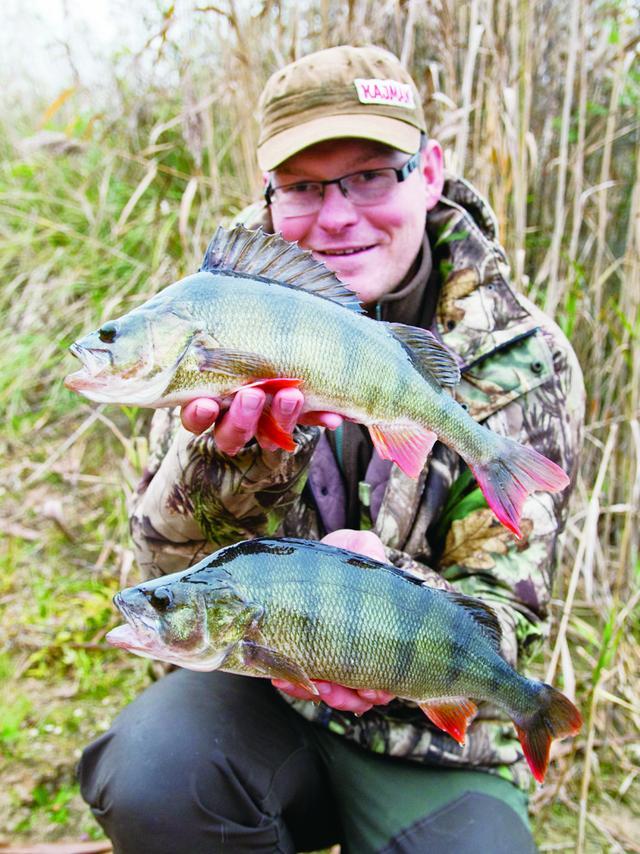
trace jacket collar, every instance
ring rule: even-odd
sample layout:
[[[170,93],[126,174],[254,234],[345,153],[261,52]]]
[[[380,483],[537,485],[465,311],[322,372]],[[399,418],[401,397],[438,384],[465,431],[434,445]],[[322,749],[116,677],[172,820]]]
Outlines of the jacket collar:
[[[445,344],[455,353],[464,369],[514,340],[532,332],[536,327],[536,322],[518,299],[508,284],[509,268],[504,251],[497,240],[495,218],[489,206],[473,187],[461,179],[448,175],[441,200],[428,215],[427,232],[432,247],[434,268],[440,272],[441,287],[436,316],[436,329]]]

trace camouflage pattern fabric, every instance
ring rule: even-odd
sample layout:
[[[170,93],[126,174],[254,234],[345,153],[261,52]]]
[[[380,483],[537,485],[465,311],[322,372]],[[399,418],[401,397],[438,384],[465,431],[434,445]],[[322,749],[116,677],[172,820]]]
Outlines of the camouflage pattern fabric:
[[[496,431],[533,447],[560,465],[574,481],[578,464],[584,408],[584,387],[577,359],[560,329],[530,302],[510,289],[506,256],[497,241],[493,212],[468,183],[449,177],[441,200],[428,216],[427,234],[440,287],[434,331],[457,357],[463,374],[455,395],[474,418]],[[455,452],[437,442],[420,478],[414,481],[393,465],[374,527],[385,545],[389,561],[420,576],[431,586],[452,588],[490,603],[501,619],[504,656],[522,670],[535,643],[545,637],[558,534],[564,525],[570,488],[559,494],[536,493],[527,500],[523,512],[523,539],[518,541],[495,520],[473,478]],[[296,431],[297,450],[292,454],[263,452],[254,443],[232,458],[219,452],[211,435],[193,437],[182,428],[175,413],[160,411],[154,415],[149,465],[133,503],[131,525],[138,560],[147,574],[156,575],[182,569],[224,544],[269,533],[318,538],[325,533],[305,484],[320,431],[309,427]],[[301,714],[377,752],[453,767],[472,766],[501,775],[526,788],[531,783],[512,724],[487,703],[481,705],[463,748],[430,724],[420,710],[399,700],[373,709],[362,717],[286,697]],[[255,205],[244,218],[245,224],[271,226],[264,210]]]

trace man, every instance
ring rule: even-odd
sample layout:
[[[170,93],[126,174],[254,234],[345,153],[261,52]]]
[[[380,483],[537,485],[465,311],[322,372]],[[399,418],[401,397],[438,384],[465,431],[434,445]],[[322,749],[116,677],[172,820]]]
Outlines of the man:
[[[120,852],[261,852],[309,850],[340,842],[345,852],[533,851],[524,791],[530,780],[511,724],[484,703],[463,747],[430,725],[420,710],[381,693],[318,683],[322,704],[290,685],[228,675],[176,671],[155,684],[119,716],[112,730],[86,749],[80,768],[83,794]],[[265,207],[245,218],[309,249],[357,293],[373,318],[429,328],[456,354],[464,376],[455,394],[472,416],[497,431],[534,446],[575,476],[583,407],[582,376],[568,342],[549,319],[508,287],[505,255],[497,242],[493,217],[485,202],[465,182],[444,175],[440,145],[428,138],[415,84],[393,56],[377,48],[339,47],[313,54],[273,74],[262,95],[259,162],[266,175]],[[432,585],[461,591],[489,602],[501,620],[504,654],[513,664],[542,634],[550,593],[556,539],[564,520],[568,494],[537,493],[524,504],[524,539],[517,541],[493,519],[468,470],[454,452],[437,443],[419,480],[413,480],[374,453],[365,431],[332,413],[311,413],[299,424],[303,396],[295,388],[278,392],[271,403],[273,416],[287,432],[295,428],[296,450],[290,454],[254,441],[266,397],[259,389],[240,391],[224,414],[214,400],[195,400],[183,409],[181,428],[177,414],[163,411],[154,416],[151,459],[134,508],[132,530],[141,565],[152,575],[182,569],[223,544],[269,532],[326,540],[402,566]]]

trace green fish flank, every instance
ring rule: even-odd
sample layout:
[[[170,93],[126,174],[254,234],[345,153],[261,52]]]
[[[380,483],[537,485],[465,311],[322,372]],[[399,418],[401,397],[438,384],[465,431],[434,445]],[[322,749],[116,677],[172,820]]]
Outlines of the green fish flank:
[[[475,710],[473,702],[463,713],[469,699],[489,701],[504,709],[516,725],[521,739],[536,736],[524,749],[537,779],[545,772],[551,738],[575,733],[581,724],[579,713],[565,697],[549,686],[518,674],[499,653],[500,633],[496,617],[485,604],[460,595],[429,588],[396,568],[345,550],[307,540],[261,538],[226,547],[187,570],[122,591],[115,600],[129,625],[113,631],[108,640],[132,651],[199,670],[221,669],[240,674],[285,679],[314,692],[312,680],[325,680],[353,688],[383,690],[421,705],[426,714],[460,741]]]
[[[460,369],[453,355],[428,330],[375,321],[364,315],[356,297],[308,253],[276,236],[236,228],[229,232],[219,229],[208,250],[201,271],[168,287],[141,306],[74,343],[71,351],[83,361],[83,369],[65,378],[66,385],[96,401],[156,407],[182,405],[201,395],[228,401],[243,385],[260,385],[273,394],[281,383],[296,384],[304,394],[304,411],[328,410],[368,426],[378,455],[396,462],[409,476],[418,477],[436,438],[450,446],[468,463],[498,519],[520,537],[519,520],[524,500],[534,490],[558,491],[568,485],[567,475],[556,465],[539,454],[476,423],[452,396],[451,389],[460,380]],[[291,451],[294,442],[286,436],[280,446]]]

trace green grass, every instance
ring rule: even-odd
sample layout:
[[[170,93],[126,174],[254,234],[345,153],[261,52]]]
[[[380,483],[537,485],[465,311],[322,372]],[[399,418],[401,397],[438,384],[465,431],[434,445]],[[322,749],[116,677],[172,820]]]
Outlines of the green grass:
[[[118,621],[110,600],[121,584],[138,581],[135,568],[125,580],[121,573],[131,564],[126,503],[145,464],[148,411],[104,407],[97,411],[63,388],[62,378],[75,367],[66,349],[77,335],[131,308],[166,284],[196,269],[215,225],[251,201],[255,168],[242,152],[255,91],[245,92],[239,80],[215,80],[222,98],[212,106],[210,131],[203,130],[199,156],[178,122],[161,132],[150,149],[151,133],[185,108],[178,90],[136,92],[132,83],[120,83],[120,111],[106,118],[71,100],[47,123],[53,129],[66,131],[85,146],[76,154],[22,157],[14,144],[35,130],[37,117],[15,115],[0,128],[0,406],[2,414],[0,508],[0,826],[9,840],[51,841],[61,838],[97,838],[102,833],[79,796],[74,770],[82,747],[107,729],[115,714],[151,681],[148,663],[107,647],[103,637]],[[575,851],[585,790],[584,851],[637,851],[640,837],[639,627],[637,548],[638,396],[640,353],[640,314],[632,299],[634,253],[625,245],[629,205],[633,195],[634,136],[630,132],[615,144],[612,173],[619,183],[608,197],[611,224],[606,263],[628,251],[628,259],[605,281],[602,315],[592,312],[594,208],[587,205],[579,256],[570,262],[566,234],[563,246],[564,282],[557,319],[576,347],[588,383],[588,436],[563,551],[552,615],[555,633],[579,543],[595,535],[593,597],[588,601],[581,578],[568,627],[569,660],[562,658],[556,683],[574,691],[588,722],[581,736],[562,747],[545,784],[532,798],[533,826],[542,849]],[[525,245],[527,273],[533,283],[551,240],[553,186],[528,194],[530,229]],[[603,477],[596,531],[586,530],[584,514],[615,418],[620,424],[609,466]],[[590,91],[590,143],[597,139],[606,118],[610,82],[599,72],[613,65],[602,60],[594,76],[598,91]],[[499,119],[492,138],[477,135],[480,152],[470,152],[469,163],[486,163],[485,146],[498,153],[506,148]],[[192,176],[199,184],[182,236],[178,227],[185,190]],[[425,30],[419,31],[421,69],[427,45],[466,44],[466,37],[436,40]],[[597,148],[584,164],[590,187],[598,183],[601,153]],[[554,174],[555,141],[530,183]],[[495,174],[480,167],[469,177],[496,194]],[[132,208],[129,203],[154,161],[157,174]],[[624,91],[631,111],[637,108],[638,81],[632,74]],[[246,44],[257,44],[253,26],[268,27],[264,19],[247,22]],[[494,86],[496,104],[502,101],[502,84],[488,78],[483,92]],[[542,305],[545,283],[530,285],[529,293]],[[497,167],[507,184],[514,178],[496,154]],[[537,106],[555,116],[562,92],[556,89],[552,107]],[[535,664],[542,677],[550,648]],[[207,79],[199,84],[208,92],[213,84]],[[532,128],[541,140],[543,125]],[[628,111],[619,123],[633,121]]]

